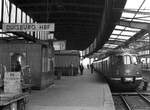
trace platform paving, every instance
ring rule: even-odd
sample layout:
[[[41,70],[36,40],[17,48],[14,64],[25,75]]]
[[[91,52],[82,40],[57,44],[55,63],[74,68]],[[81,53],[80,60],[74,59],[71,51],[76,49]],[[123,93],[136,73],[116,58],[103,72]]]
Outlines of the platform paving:
[[[27,110],[115,110],[114,105],[111,94],[109,88],[107,84],[102,77],[99,76],[95,73],[91,74],[89,70],[87,69],[85,69],[83,75],[73,76],[66,76],[61,78],[61,80],[56,80],[53,86],[51,86],[46,89],[38,91],[33,91],[31,94],[30,99],[27,105]]]

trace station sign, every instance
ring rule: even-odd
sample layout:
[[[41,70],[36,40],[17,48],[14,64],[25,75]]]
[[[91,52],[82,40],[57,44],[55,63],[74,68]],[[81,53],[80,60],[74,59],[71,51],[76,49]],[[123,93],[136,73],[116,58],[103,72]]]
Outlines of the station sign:
[[[49,31],[54,32],[55,26],[55,24],[53,23],[3,23],[2,29],[4,30],[2,31],[9,32],[19,32],[34,31]]]
[[[53,41],[53,44],[54,50],[65,50],[66,48],[66,41],[65,40],[63,41]]]

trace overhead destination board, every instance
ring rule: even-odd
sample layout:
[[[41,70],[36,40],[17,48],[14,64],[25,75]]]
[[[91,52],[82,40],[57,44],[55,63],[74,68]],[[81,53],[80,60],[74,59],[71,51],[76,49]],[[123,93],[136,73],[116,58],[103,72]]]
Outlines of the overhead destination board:
[[[3,23],[3,29],[2,27],[3,31],[7,32],[5,31],[10,32],[16,32],[31,31],[49,31],[53,32],[55,28],[55,24],[53,23]]]

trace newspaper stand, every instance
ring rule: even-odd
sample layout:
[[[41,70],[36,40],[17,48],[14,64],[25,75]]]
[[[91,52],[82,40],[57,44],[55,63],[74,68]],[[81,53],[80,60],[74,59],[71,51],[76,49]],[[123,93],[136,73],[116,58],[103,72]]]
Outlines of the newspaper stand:
[[[1,93],[0,96],[0,110],[25,110],[25,105],[27,101],[27,97],[30,95],[27,93],[15,94],[5,93]]]

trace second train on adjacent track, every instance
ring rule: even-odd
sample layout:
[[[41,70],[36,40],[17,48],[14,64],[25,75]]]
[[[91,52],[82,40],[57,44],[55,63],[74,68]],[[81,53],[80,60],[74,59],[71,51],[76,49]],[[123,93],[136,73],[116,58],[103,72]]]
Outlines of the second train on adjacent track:
[[[137,55],[133,52],[126,52],[122,51],[118,50],[120,51],[115,51],[108,54],[98,60],[94,61],[93,63],[94,69],[98,72],[103,74],[107,80],[110,86],[113,90],[133,90],[137,89],[137,88],[140,84],[143,78],[142,77],[141,71],[141,67],[139,62],[137,58]]]

